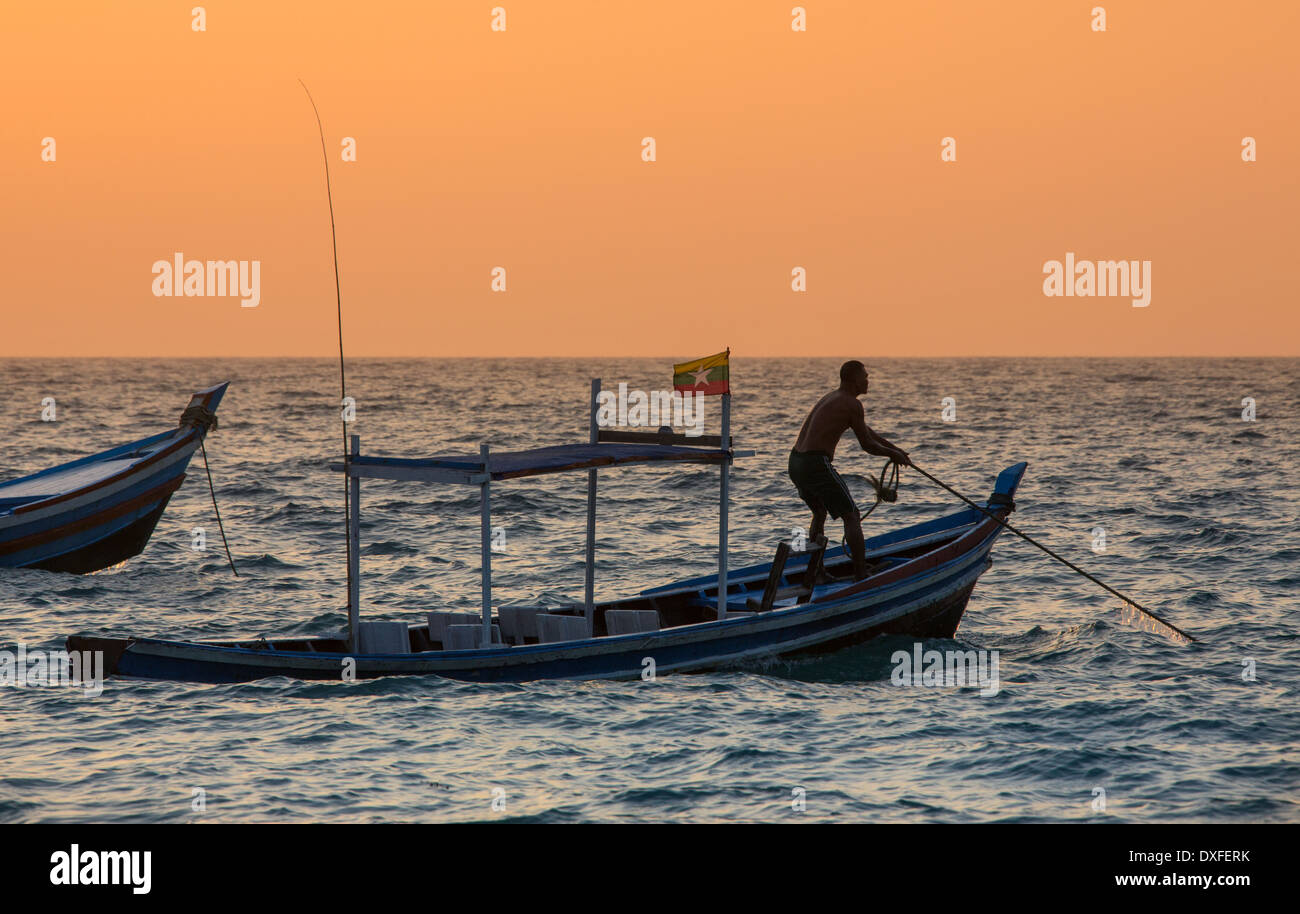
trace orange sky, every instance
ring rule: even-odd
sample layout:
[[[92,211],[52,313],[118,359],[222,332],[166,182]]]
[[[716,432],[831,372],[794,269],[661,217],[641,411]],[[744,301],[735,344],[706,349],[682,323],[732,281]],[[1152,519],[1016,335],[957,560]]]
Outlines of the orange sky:
[[[321,105],[331,159],[349,355],[699,355],[730,346],[737,355],[1300,355],[1297,259],[1300,3],[1104,1],[1108,31],[1090,30],[1090,2],[809,2],[807,33],[790,31],[791,0],[629,3],[520,0],[445,3],[207,2],[207,32],[191,31],[190,2],[8,4],[0,33],[3,310],[0,355],[329,355],[336,351],[333,277],[319,138],[300,75]],[[242,309],[234,298],[154,297],[151,265],[180,251],[190,258],[261,260],[261,306]],[[1070,250],[1083,260],[1152,260],[1152,305],[1134,309],[1127,298],[1045,298],[1042,266]],[[340,137],[357,138],[358,162],[340,162]],[[1241,162],[1241,137],[1257,138],[1259,162]],[[659,161],[641,162],[641,137],[656,137]],[[792,267],[808,269],[808,292],[790,291]],[[942,137],[957,139],[957,163],[939,161]],[[492,6],[507,8],[507,32],[490,31]],[[506,267],[508,292],[490,291],[492,267]],[[56,138],[57,162],[40,161],[44,136]]]

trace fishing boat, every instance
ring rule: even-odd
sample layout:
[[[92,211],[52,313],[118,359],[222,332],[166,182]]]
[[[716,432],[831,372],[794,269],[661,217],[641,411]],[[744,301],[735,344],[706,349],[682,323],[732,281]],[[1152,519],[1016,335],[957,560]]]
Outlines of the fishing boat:
[[[182,486],[190,459],[216,421],[215,412],[227,388],[227,382],[194,393],[180,419],[178,427],[24,477],[0,483],[0,567],[27,568],[86,574],[115,565],[143,552],[173,493]]]
[[[470,681],[523,681],[545,679],[637,679],[667,673],[708,670],[765,658],[836,649],[885,634],[948,638],[956,632],[976,581],[991,564],[990,555],[1027,464],[1019,463],[1002,470],[986,503],[867,539],[868,577],[855,582],[844,545],[829,549],[824,539],[798,552],[783,541],[770,562],[728,569],[728,478],[731,461],[754,454],[736,449],[729,433],[730,394],[723,395],[722,435],[690,437],[670,431],[642,432],[600,428],[597,422],[598,378],[592,382],[590,437],[588,442],[497,453],[482,445],[478,454],[409,458],[362,454],[359,437],[352,435],[346,461],[331,468],[346,474],[351,495],[348,508],[349,574],[347,631],[320,637],[264,637],[231,641],[197,642],[141,637],[71,636],[68,651],[103,651],[105,672],[135,678],[231,683],[278,675],[309,680],[431,674]],[[364,478],[479,487],[481,548],[480,610],[472,614],[435,607],[418,623],[360,619],[360,483]],[[718,465],[720,469],[718,572],[654,587],[623,598],[596,601],[594,587],[597,474],[652,465]],[[491,494],[495,487],[514,479],[573,472],[588,474],[585,599],[566,606],[498,604],[493,598],[491,575]]]

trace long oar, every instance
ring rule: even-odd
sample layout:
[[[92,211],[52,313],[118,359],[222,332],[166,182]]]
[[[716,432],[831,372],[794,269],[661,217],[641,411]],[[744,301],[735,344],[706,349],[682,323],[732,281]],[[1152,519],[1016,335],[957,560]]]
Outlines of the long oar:
[[[962,495],[954,489],[913,463],[911,467],[931,481],[955,496],[971,507],[1000,523],[1005,528],[1041,550],[1077,573],[1119,598],[1136,613],[1123,612],[1122,621],[1137,622],[1142,629],[1165,635],[1183,643],[1194,643],[1196,639],[1152,611],[1147,609],[1016,528],[1006,521]],[[1151,620],[1144,624],[1139,613]]]

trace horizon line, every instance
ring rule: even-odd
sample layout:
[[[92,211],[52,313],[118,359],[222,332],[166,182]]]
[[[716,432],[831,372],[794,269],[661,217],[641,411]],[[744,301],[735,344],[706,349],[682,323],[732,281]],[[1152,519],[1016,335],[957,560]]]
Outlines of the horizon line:
[[[982,355],[973,354],[959,355],[874,355],[852,354],[802,355],[737,355],[733,352],[731,357],[743,359],[866,359],[870,360],[1017,359],[1059,360],[1082,359],[1138,360],[1163,359],[1203,360],[1218,359],[1300,359],[1300,354],[1162,355],[1034,355],[1012,354]],[[250,360],[280,359],[285,360],[338,360],[335,353],[318,355],[284,354],[244,355],[222,354],[215,355],[133,354],[111,355],[0,355],[1,360],[91,360],[95,359]],[[383,355],[363,354],[346,356],[346,360],[417,360],[426,359],[455,360],[496,359],[500,360],[649,359],[671,359],[684,357],[680,354],[636,355],[620,354],[579,354],[557,355],[503,355],[493,354],[471,355]]]

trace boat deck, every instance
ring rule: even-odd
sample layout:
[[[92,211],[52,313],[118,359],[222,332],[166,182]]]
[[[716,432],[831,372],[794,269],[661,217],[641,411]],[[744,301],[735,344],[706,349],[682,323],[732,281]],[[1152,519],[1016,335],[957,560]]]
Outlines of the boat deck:
[[[709,578],[714,588],[683,586],[647,591],[634,597],[596,604],[593,616],[594,638],[615,637],[629,632],[609,632],[605,614],[611,610],[653,610],[659,626],[642,633],[713,622],[718,619],[716,579]],[[808,598],[779,598],[767,612],[778,612],[821,600],[853,583],[849,558],[842,546],[826,552],[824,572]],[[966,533],[973,525],[957,524],[944,531],[944,536],[923,536],[902,543],[880,556],[884,550],[874,550],[876,557],[868,562],[868,578],[893,569]],[[288,636],[213,643],[221,646],[248,650],[295,651],[310,653],[347,653],[347,640],[342,637],[298,637]],[[767,564],[749,567],[727,584],[728,618],[755,615],[751,601],[763,595],[771,565]],[[452,650],[432,635],[429,624],[409,625],[409,651],[414,654]],[[779,581],[782,587],[793,586],[805,573],[808,552],[793,555]],[[585,619],[581,603],[546,608],[545,614]],[[500,647],[532,645],[540,643],[536,636],[504,640]],[[501,625],[501,616],[495,613],[490,622],[495,628]],[[478,629],[482,622],[471,623]]]
[[[174,438],[174,433],[170,432],[95,455],[0,484],[0,512],[36,501],[63,495],[86,488],[125,472],[155,454]]]

